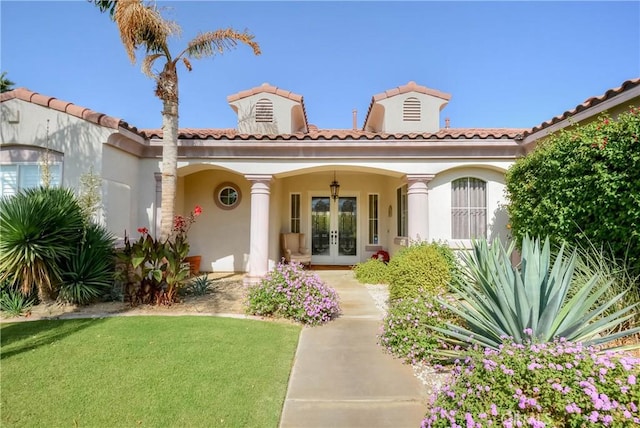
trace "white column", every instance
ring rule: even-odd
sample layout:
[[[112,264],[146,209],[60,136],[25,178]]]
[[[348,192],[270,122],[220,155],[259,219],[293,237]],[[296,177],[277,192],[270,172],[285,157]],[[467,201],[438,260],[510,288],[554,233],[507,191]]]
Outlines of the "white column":
[[[409,174],[406,176],[408,187],[407,192],[408,214],[408,237],[410,241],[425,241],[429,240],[428,221],[428,182],[435,176],[426,174]]]
[[[250,230],[250,248],[248,268],[248,274],[245,276],[244,283],[249,284],[258,282],[268,271],[269,229],[269,216],[270,186],[272,179],[272,175],[246,175],[245,178],[251,182],[251,207]]]

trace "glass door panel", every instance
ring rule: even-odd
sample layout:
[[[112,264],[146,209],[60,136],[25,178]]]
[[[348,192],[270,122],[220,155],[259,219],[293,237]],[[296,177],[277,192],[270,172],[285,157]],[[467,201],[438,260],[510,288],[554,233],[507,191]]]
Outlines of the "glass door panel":
[[[339,197],[337,218],[338,222],[338,235],[339,239],[338,252],[339,256],[355,256],[357,248],[357,197]]]
[[[329,197],[312,197],[311,208],[311,215],[312,235],[311,244],[312,255],[319,256],[330,256],[330,226],[331,214],[330,210],[331,206]]]

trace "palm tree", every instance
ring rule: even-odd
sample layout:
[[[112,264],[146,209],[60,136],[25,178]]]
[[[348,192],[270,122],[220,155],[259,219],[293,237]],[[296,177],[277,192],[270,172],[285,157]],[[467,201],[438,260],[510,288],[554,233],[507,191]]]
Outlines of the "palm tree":
[[[175,207],[177,164],[178,114],[179,101],[178,94],[178,77],[177,68],[178,62],[182,62],[189,72],[192,68],[189,58],[196,59],[221,54],[226,50],[236,47],[238,43],[243,43],[251,47],[257,56],[261,53],[258,43],[253,40],[254,36],[246,32],[238,32],[231,28],[201,33],[187,43],[186,48],[174,56],[170,51],[168,45],[169,37],[180,33],[180,26],[163,18],[154,3],[145,4],[140,0],[122,0],[115,2],[103,0],[94,0],[94,4],[103,11],[108,11],[117,25],[123,44],[132,63],[136,63],[136,52],[141,46],[146,50],[142,63],[142,71],[156,81],[155,95],[162,101],[163,136],[162,188],[160,240],[164,240],[171,236]],[[152,70],[152,66],[158,59],[163,62],[161,71]]]
[[[1,72],[0,77],[0,92],[4,93],[5,92],[12,90],[15,83],[7,78],[6,77],[7,72]]]

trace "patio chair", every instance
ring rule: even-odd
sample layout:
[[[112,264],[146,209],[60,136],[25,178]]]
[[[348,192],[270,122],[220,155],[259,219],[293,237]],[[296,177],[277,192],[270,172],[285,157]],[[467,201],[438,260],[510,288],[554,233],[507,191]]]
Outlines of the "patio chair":
[[[287,263],[291,263],[293,261],[298,262],[304,265],[310,266],[311,262],[311,254],[309,250],[306,246],[306,238],[304,233],[281,233],[281,244],[283,257]]]

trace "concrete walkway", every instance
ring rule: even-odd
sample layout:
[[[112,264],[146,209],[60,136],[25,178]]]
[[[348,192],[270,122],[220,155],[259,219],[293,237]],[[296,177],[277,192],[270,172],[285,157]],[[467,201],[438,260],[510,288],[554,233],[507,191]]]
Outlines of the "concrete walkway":
[[[382,316],[365,287],[354,280],[352,271],[318,271],[319,276],[340,294],[342,313],[341,317],[323,326],[303,329],[298,346],[280,423],[280,428],[350,428],[367,427],[418,428],[426,411],[426,399],[423,388],[413,374],[411,367],[383,352],[376,342]]]

